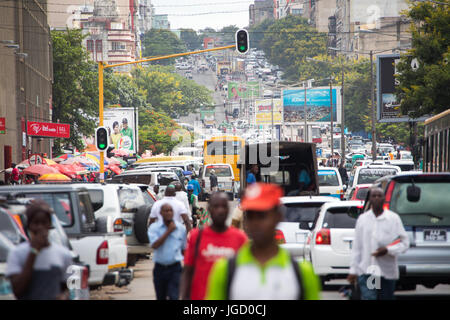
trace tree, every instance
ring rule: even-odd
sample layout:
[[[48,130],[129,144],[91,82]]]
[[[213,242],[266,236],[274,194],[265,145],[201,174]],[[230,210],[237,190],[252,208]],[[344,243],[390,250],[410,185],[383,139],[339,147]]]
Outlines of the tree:
[[[238,27],[234,25],[229,25],[231,26],[226,26],[222,28],[222,29],[218,31],[218,35],[222,38],[222,41],[224,45],[234,44],[235,42],[235,34],[238,29],[239,31],[239,28]]]
[[[262,49],[262,45],[261,43],[264,38],[265,34],[265,33],[269,28],[269,27],[275,23],[275,20],[271,19],[266,19],[264,20],[258,24],[253,26],[249,29],[250,45],[252,48],[256,48],[260,50]]]
[[[59,153],[63,144],[71,144],[78,149],[83,149],[82,137],[92,135],[94,131],[96,119],[98,119],[98,80],[95,66],[88,58],[88,54],[82,44],[84,36],[82,35],[81,30],[71,29],[67,29],[64,31],[51,31],[53,50],[53,68],[54,82],[52,90],[52,122],[71,123],[71,135],[69,139],[55,139],[54,153]]]
[[[126,108],[134,108],[138,109],[145,106],[146,102],[146,95],[144,91],[139,89],[132,77],[126,75],[114,74],[111,72],[105,72],[104,83],[104,106],[113,105],[120,105]]]
[[[184,52],[186,48],[185,44],[170,30],[156,29],[152,29],[144,34],[143,43],[143,54],[145,57],[166,55]],[[175,59],[166,59],[154,62],[156,64],[169,65],[174,63]]]
[[[181,39],[185,44],[188,50],[191,51],[198,50],[202,45],[203,41],[194,29],[181,29],[180,37]]]
[[[397,66],[399,72],[398,79],[400,84],[396,93],[400,101],[402,114],[410,115],[412,118],[439,113],[449,108],[450,94],[450,67],[449,63],[450,55],[450,0],[441,0],[448,5],[426,2],[416,2],[412,5],[406,15],[411,19],[412,39],[412,49],[407,54],[403,55],[400,62]],[[415,58],[419,63],[419,67],[415,72],[411,67],[411,61]]]

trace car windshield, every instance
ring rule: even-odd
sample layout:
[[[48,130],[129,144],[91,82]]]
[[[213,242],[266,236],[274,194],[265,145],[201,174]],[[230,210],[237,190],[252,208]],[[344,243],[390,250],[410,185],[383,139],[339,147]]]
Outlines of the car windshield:
[[[319,182],[319,186],[339,186],[339,183],[336,171],[332,170],[319,170],[318,175]]]
[[[152,175],[150,174],[139,174],[133,175],[129,174],[131,175],[125,175],[117,176],[113,177],[113,181],[117,181],[121,183],[133,183],[150,185]]]
[[[324,220],[322,226],[324,228],[344,228],[351,229],[355,228],[356,222],[358,215],[358,209],[355,207],[344,207],[342,208],[330,208],[325,214]]]
[[[167,174],[161,173],[159,174],[158,175],[158,184],[162,186],[167,186],[174,182],[178,182],[180,181],[177,175],[175,174]]]
[[[284,222],[314,222],[320,209],[324,202],[319,203],[303,203],[285,204],[286,208],[286,212],[284,218]]]
[[[142,191],[137,189],[126,188],[122,188],[118,190],[119,200],[122,212],[134,212],[140,208],[141,206],[145,205],[145,201],[142,195]]]
[[[208,177],[211,175],[211,170],[214,170],[217,177],[230,177],[233,175],[229,166],[219,166],[215,165],[217,166],[210,166],[206,167],[206,169],[205,176]]]
[[[393,175],[397,174],[397,170],[393,169],[383,168],[364,168],[360,170],[358,177],[357,184],[371,184],[375,182],[378,179],[385,176],[389,175]]]
[[[441,226],[445,226],[450,227],[450,196],[450,183],[415,183],[415,186],[420,187],[420,200],[417,202],[410,202],[407,198],[407,188],[412,185],[409,183],[396,183],[391,199],[390,205],[390,209],[400,215],[404,225],[409,226],[428,226],[432,227]]]
[[[369,190],[369,188],[359,188],[357,192],[355,197],[356,197],[357,200],[361,200],[365,201],[367,194]]]

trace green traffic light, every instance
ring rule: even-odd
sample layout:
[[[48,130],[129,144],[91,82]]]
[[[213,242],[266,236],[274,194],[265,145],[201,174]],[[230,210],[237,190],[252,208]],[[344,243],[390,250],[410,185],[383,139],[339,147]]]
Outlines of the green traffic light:
[[[246,47],[242,45],[239,47],[240,51],[245,51],[246,49]]]
[[[104,144],[99,144],[99,147],[102,149],[106,147],[106,145]]]

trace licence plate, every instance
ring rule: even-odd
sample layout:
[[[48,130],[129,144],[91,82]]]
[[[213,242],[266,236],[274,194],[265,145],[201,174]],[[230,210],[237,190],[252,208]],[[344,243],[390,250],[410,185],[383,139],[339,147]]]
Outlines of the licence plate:
[[[447,230],[443,229],[424,229],[423,233],[424,235],[424,241],[447,241]]]
[[[130,226],[126,227],[128,226],[124,227],[124,232],[126,236],[130,236],[132,233],[132,227]]]

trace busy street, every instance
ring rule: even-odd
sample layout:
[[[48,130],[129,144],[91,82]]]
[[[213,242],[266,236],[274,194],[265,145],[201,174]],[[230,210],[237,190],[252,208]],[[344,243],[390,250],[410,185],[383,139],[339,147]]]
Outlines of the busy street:
[[[257,301],[302,300],[376,300],[417,301],[450,300],[450,94],[449,35],[450,1],[284,0],[250,0],[238,2],[167,0],[0,0],[0,212],[0,300],[179,300],[190,305],[179,315],[198,315],[201,301],[241,300],[245,309],[223,309],[229,314],[274,318],[273,310]],[[217,318],[217,309],[204,309]]]

